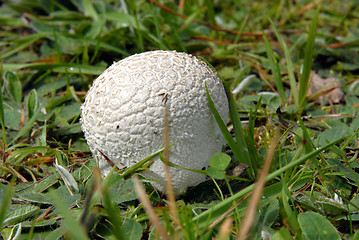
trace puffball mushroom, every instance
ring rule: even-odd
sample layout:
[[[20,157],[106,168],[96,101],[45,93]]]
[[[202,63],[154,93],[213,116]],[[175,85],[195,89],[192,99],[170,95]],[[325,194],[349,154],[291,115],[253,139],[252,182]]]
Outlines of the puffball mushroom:
[[[205,83],[218,112],[225,122],[228,117],[228,102],[221,80],[217,75],[206,63],[191,55],[174,51],[168,51],[156,50],[133,55],[114,63],[97,78],[88,92],[84,103],[81,108],[82,113],[81,117],[82,129],[92,154],[97,160],[103,175],[107,175],[111,168],[101,152],[105,155],[121,169],[133,165],[163,147],[163,139],[162,135],[164,114],[167,106],[169,113],[170,144],[176,142],[170,149],[170,162],[186,168],[195,169],[205,169],[209,164],[209,159],[213,154],[222,150],[223,138],[209,106],[206,94]],[[179,195],[185,192],[189,186],[194,186],[205,179],[205,175],[172,167],[170,172],[175,194]],[[153,164],[141,174],[148,178],[161,180],[155,181],[151,184],[160,191],[165,191],[165,182],[164,163],[156,159]]]

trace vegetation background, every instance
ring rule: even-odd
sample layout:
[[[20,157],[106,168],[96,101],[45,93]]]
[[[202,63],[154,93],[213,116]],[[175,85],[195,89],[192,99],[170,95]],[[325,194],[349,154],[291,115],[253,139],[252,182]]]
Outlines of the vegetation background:
[[[0,184],[0,225],[1,239],[243,239],[247,235],[249,239],[358,239],[359,207],[358,141],[359,121],[357,110],[359,106],[359,0],[334,1],[276,0],[272,1],[150,0],[6,0],[0,4],[1,87],[0,96],[1,145]],[[100,179],[79,125],[80,106],[92,81],[112,63],[133,54],[156,49],[183,51],[204,58],[217,70],[230,94],[231,119],[227,126],[217,118],[228,143],[224,152],[211,158],[207,181],[192,189],[175,202],[169,202],[144,181],[148,197],[136,178],[124,180],[124,172],[109,175],[104,181]],[[133,180],[136,184],[137,192],[133,188]],[[130,174],[141,169],[131,169]]]

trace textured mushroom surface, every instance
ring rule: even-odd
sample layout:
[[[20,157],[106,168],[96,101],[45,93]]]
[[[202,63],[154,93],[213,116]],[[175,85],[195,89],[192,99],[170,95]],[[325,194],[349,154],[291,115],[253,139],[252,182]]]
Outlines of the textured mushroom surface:
[[[207,82],[209,93],[224,122],[228,117],[228,101],[221,80],[207,64],[191,55],[174,51],[163,51],[159,50],[133,55],[113,64],[95,80],[87,95],[82,107],[81,124],[87,141],[93,155],[98,161],[102,173],[106,175],[111,168],[98,149],[114,162],[121,169],[132,165],[163,147],[162,133],[164,112],[166,104],[169,110],[170,143],[178,142],[170,147],[170,161],[185,168],[200,169],[208,167],[210,157],[215,153],[221,151],[223,144],[223,137],[212,114],[206,97],[205,82]],[[176,196],[183,193],[190,186],[194,186],[205,179],[204,175],[176,168],[171,168],[171,175]],[[151,167],[143,172],[144,176],[162,181],[153,182],[153,186],[159,190],[164,191],[164,170],[163,163],[159,160],[155,160]]]

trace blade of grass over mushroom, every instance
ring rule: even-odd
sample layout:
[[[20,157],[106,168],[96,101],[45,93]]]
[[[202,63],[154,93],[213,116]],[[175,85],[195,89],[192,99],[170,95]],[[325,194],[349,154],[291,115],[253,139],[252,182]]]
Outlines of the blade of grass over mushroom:
[[[169,166],[171,167],[180,169],[190,171],[201,174],[206,175],[208,175],[208,171],[204,170],[192,169],[183,167],[178,165],[171,162],[169,162]],[[240,181],[251,181],[245,178],[236,177],[232,176],[226,175],[227,178]],[[159,156],[161,161],[164,163],[164,157],[160,154]]]
[[[193,220],[198,222],[199,225],[213,221],[217,218],[233,205],[233,202],[237,201],[244,196],[254,190],[256,184],[252,184],[228,198],[202,213],[194,217]],[[270,174],[266,178],[266,182],[273,180],[280,175],[288,170],[293,168],[304,162],[314,156],[327,149],[331,146],[337,143],[343,139],[340,139],[325,145],[310,153],[296,160],[294,160],[288,164]]]
[[[222,133],[223,134],[226,141],[237,159],[242,159],[240,149],[232,137],[225,124],[218,112],[210,95],[207,87],[207,83],[205,83],[207,98],[209,105],[210,108]]]
[[[171,162],[168,162],[169,166],[171,167],[180,169],[190,171],[201,174],[207,175],[205,170],[191,169],[183,167],[180,166]],[[159,156],[161,161],[164,163],[165,163],[165,159],[162,155],[161,153]]]
[[[130,167],[129,167],[125,169],[120,173],[123,178],[126,179],[132,175],[134,173],[143,167],[147,163],[155,157],[161,153],[166,149],[164,148],[162,148],[152,154],[148,156],[142,160],[136,163]],[[170,147],[177,143],[178,142],[175,142],[171,144],[168,146]]]
[[[299,105],[298,92],[297,85],[294,73],[294,69],[293,64],[290,53],[288,49],[287,45],[275,26],[275,24],[269,18],[269,22],[270,20],[274,32],[284,52],[285,58],[287,64],[287,68],[289,79],[291,91],[295,105],[298,107]]]
[[[274,54],[274,52],[267,38],[265,33],[263,31],[263,38],[265,45],[267,54],[271,68],[272,76],[276,84],[277,90],[279,94],[282,99],[282,101],[286,100],[285,92],[284,89],[283,84],[281,79],[281,75],[279,65]]]
[[[317,9],[315,13],[312,21],[306,46],[305,50],[305,54],[303,66],[303,71],[299,79],[299,112],[301,113],[303,109],[308,91],[310,86],[309,77],[310,79],[310,74],[313,62],[313,54],[315,42],[317,26],[318,24],[318,20],[320,11],[320,7],[317,7]]]

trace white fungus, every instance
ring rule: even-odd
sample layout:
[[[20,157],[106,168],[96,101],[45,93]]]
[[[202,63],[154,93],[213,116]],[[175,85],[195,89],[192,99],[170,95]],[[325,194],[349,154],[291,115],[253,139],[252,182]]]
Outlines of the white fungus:
[[[210,157],[215,153],[221,151],[223,144],[223,137],[211,112],[206,95],[205,82],[207,84],[210,95],[222,119],[226,122],[228,115],[228,101],[221,80],[217,75],[206,63],[191,55],[174,51],[165,51],[157,50],[133,55],[115,63],[102,73],[94,82],[87,95],[82,108],[81,123],[87,142],[94,157],[98,159],[98,163],[103,175],[107,174],[111,168],[99,151],[103,153],[121,169],[132,165],[163,147],[163,140],[162,136],[164,111],[167,104],[169,112],[170,143],[178,142],[170,147],[170,162],[183,167],[193,169],[204,169],[208,167]],[[171,167],[171,174],[175,194],[179,195],[185,192],[189,186],[194,186],[205,179],[204,175]],[[151,184],[160,191],[165,191],[165,176],[163,163],[157,158],[150,168],[142,172],[145,177],[160,180]]]

